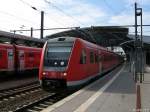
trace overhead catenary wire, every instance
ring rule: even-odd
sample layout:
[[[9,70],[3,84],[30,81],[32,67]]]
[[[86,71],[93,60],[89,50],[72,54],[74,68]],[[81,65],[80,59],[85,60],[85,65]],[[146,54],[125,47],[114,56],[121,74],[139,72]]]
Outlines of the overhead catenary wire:
[[[53,30],[66,29],[77,29],[81,27],[61,27],[59,28],[52,28],[42,29],[44,30]],[[25,30],[10,30],[13,31],[32,31],[28,29],[23,29]],[[41,30],[41,29],[34,29],[34,31],[36,31]]]
[[[91,29],[98,27],[102,27],[111,28],[125,28],[125,27],[129,28],[129,27],[133,28],[136,26],[134,25],[118,25],[116,26],[91,26]],[[80,26],[76,27],[58,27],[48,28],[44,28],[44,30],[53,30],[66,29],[80,29]],[[117,31],[108,31],[106,32],[117,33],[125,33],[127,32]],[[147,27],[150,27],[150,25],[149,24],[145,24],[141,26]],[[27,29],[25,30],[25,29],[21,31],[31,31]],[[143,31],[145,32],[149,32],[150,30],[146,30],[148,31]],[[130,32],[128,33],[136,33],[134,32],[128,31]],[[36,31],[41,29],[34,29]],[[15,31],[19,31],[21,30],[17,30]],[[140,33],[140,31],[137,32]],[[142,25],[137,25],[140,26]],[[89,28],[90,30],[90,27]],[[82,28],[81,27],[81,29],[82,29]],[[103,32],[103,31],[102,30],[102,32]]]
[[[42,29],[45,30],[57,30],[68,29],[72,30],[77,28],[79,27],[65,27],[67,28],[63,27],[65,28],[52,28]],[[128,34],[132,33],[136,33],[131,31],[132,32],[126,32],[112,31],[104,31],[106,33],[113,33],[118,34],[116,33],[121,34],[125,34],[130,33]],[[11,32],[18,31],[31,31],[31,29],[25,29],[19,30],[20,29],[16,30],[10,30]],[[39,31],[41,29],[32,29],[35,31]],[[143,31],[146,32],[150,32],[150,31]],[[103,31],[101,32],[102,34],[103,32]],[[140,33],[139,31],[138,33]]]
[[[19,0],[25,3],[24,4],[28,5],[29,6],[35,10],[39,11],[40,12],[40,10],[39,10],[35,7],[34,7],[30,4],[24,1],[25,0]],[[122,27],[136,27],[133,25],[119,25]],[[62,10],[58,7],[57,6],[55,7],[55,5],[54,4],[50,2],[55,8],[57,8],[61,10],[59,11],[61,11],[65,13],[63,10]],[[150,26],[150,25],[142,25],[145,26]],[[49,1],[45,0],[43,1],[47,1],[47,2]],[[46,12],[45,12],[46,14],[48,13]],[[139,24],[138,26],[140,26]],[[134,33],[133,31],[132,33]],[[69,14],[69,16],[70,16],[70,15]],[[115,27],[115,26],[114,25],[114,27]],[[48,30],[48,27],[47,28]],[[117,33],[117,32],[116,31],[116,33]]]
[[[25,0],[20,0],[23,4],[27,5],[33,9],[39,11],[40,12],[40,10],[38,10],[38,9],[27,2],[23,1]]]
[[[66,13],[58,7],[52,3],[46,0],[44,0],[45,2],[51,5],[57,9],[58,10],[70,17],[74,19],[74,18]],[[33,9],[39,12],[41,12],[41,11],[27,2],[23,0],[19,0],[26,5],[27,5]],[[119,25],[122,27],[134,27],[134,25]],[[49,14],[49,13],[44,11],[45,14]],[[61,24],[59,21],[59,25],[60,24],[62,25],[64,24]],[[149,26],[147,25],[145,25],[145,26]],[[58,21],[56,22],[58,23]],[[116,27],[115,25],[114,27]],[[56,21],[56,20],[55,19],[55,21]],[[44,25],[44,27],[45,27],[45,26]],[[48,30],[48,27],[47,28]],[[143,25],[143,26],[144,26],[144,25]]]
[[[49,14],[47,11],[41,10],[32,5],[27,2],[23,0],[18,0],[20,1],[24,4],[28,6],[34,10],[40,13],[42,12],[40,11],[44,11],[44,14],[50,15]],[[59,24],[60,25],[64,26],[62,23],[54,19],[50,19],[53,21]],[[49,27],[44,26],[44,27],[48,28]]]
[[[0,13],[5,15],[13,17],[19,20],[25,21],[29,23],[31,23],[34,24],[32,23],[36,24],[37,24],[37,23],[24,18],[16,16],[16,15],[3,11],[0,11]]]
[[[64,15],[69,17],[70,18],[71,18],[79,24],[83,25],[84,27],[84,24],[80,22],[80,21],[76,19],[72,16],[69,14],[65,12],[60,8],[55,5],[51,2],[46,0],[44,0],[44,2],[50,5],[56,9],[60,12],[64,14]]]
[[[117,14],[122,13],[122,15],[125,10],[126,12],[128,8],[129,11],[129,8],[134,7],[134,3],[129,4],[124,7],[120,10],[118,10],[116,11],[114,7],[113,8],[111,4],[108,4],[110,3],[106,0],[103,0],[107,8],[109,8],[111,11],[112,12],[115,14]]]
[[[62,13],[71,18],[75,21],[79,23],[80,24],[85,25],[83,24],[79,21],[75,19],[75,18],[70,15],[66,13],[61,9],[55,5],[50,2],[46,0],[43,1],[49,4],[54,7],[54,8],[58,10]],[[41,12],[42,11],[32,5],[28,3],[23,0],[19,0],[26,5],[27,5],[33,9],[39,12],[40,14]],[[56,22],[62,25],[63,27],[64,25],[63,24],[56,20],[53,20]],[[50,14],[48,12],[44,11],[45,14]],[[48,27],[47,26],[47,28],[48,28]]]
[[[5,15],[10,16],[17,19],[21,21],[24,21],[31,24],[38,24],[38,25],[40,24],[34,21],[29,20],[22,17],[17,16],[9,12],[1,11],[0,12],[0,13]],[[20,1],[29,6],[35,10],[40,11],[34,7],[31,6],[31,5],[26,2],[22,0],[20,0]],[[48,27],[47,26],[47,28],[48,28]]]
[[[65,27],[64,24],[56,19],[52,19],[52,18],[51,16],[51,20],[57,23],[57,24],[62,26]],[[48,17],[50,13],[45,11],[44,12]],[[48,28],[48,27],[47,26],[47,28]]]
[[[18,0],[20,1],[24,4],[28,6],[34,10],[41,14],[41,10],[40,10],[27,2],[23,0]],[[45,27],[45,26],[44,25],[44,27]],[[47,26],[47,28],[48,28],[48,27]]]

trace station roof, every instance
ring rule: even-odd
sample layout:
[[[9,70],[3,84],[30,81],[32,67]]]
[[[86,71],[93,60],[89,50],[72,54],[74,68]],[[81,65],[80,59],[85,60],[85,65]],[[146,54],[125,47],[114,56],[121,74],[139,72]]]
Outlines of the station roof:
[[[57,38],[55,37],[66,36],[71,36],[81,38],[83,39],[94,43],[105,47],[114,46],[118,46],[123,43],[127,41],[128,41],[134,40],[135,36],[133,35],[129,35],[128,33],[129,29],[127,28],[115,26],[91,26],[93,27],[82,28],[78,28],[66,31],[65,31],[51,35],[47,36],[46,39]],[[144,45],[145,49],[150,49],[150,37],[148,36],[143,36]],[[128,50],[134,47],[134,46],[133,42],[130,42],[123,45],[122,46],[124,50]],[[146,42],[148,42],[147,39],[149,39],[149,43]]]
[[[2,31],[0,31],[0,43],[11,42],[11,41],[15,41],[16,44],[19,44],[31,46],[42,46],[45,42],[45,40],[34,38],[27,36],[16,34],[8,32]]]
[[[147,36],[143,35],[143,41],[144,49],[146,50],[150,50],[150,36]],[[128,38],[131,40],[135,40],[135,35],[127,35],[127,39]],[[134,44],[133,43],[134,41],[131,43],[126,44],[129,46],[132,46],[132,48]],[[139,36],[138,34],[139,38],[141,37]]]
[[[129,40],[126,36],[128,33],[128,28],[114,27],[99,27],[91,26],[93,27],[81,28],[73,29],[71,30],[62,32],[47,36],[46,38],[53,38],[61,36],[72,36],[84,39],[85,40],[95,43],[102,46],[113,46],[117,45],[125,40]]]

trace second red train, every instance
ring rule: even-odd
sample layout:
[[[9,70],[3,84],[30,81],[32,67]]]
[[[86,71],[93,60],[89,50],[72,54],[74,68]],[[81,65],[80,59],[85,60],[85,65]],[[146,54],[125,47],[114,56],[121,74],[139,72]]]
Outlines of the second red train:
[[[0,44],[0,73],[6,73],[13,74],[15,72],[20,72],[29,71],[38,70],[40,62],[40,58],[42,49],[41,48],[37,48],[24,46],[8,44]]]

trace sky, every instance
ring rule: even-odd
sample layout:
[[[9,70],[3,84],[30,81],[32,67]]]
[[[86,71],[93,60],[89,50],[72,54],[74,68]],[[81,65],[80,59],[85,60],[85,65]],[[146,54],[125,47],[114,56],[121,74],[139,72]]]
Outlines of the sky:
[[[107,26],[128,25],[133,25],[134,23],[134,3],[137,2],[138,6],[139,7],[143,8],[143,24],[150,24],[150,0],[0,0],[0,30],[9,32],[12,30],[30,29],[32,26],[35,30],[40,28],[40,23],[41,11],[44,11],[44,28],[57,28],[76,27],[80,27],[101,26]],[[44,31],[44,36],[54,33],[59,32],[64,30],[60,30]],[[149,29],[150,27],[144,27],[143,34],[146,35],[150,35],[150,31]],[[38,31],[34,31],[32,36],[39,38],[40,36],[40,32]],[[30,32],[18,32],[20,31],[16,32],[16,33],[24,35],[30,35]],[[133,34],[135,29],[131,28],[130,29],[129,33]],[[32,7],[36,8],[36,10],[32,8]]]

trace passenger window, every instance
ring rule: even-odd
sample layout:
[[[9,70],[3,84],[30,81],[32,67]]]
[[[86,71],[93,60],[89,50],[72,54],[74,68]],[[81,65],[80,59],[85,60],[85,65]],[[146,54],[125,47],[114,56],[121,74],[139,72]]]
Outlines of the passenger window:
[[[108,56],[107,53],[104,57],[104,61],[108,61]]]
[[[103,58],[104,61],[107,61],[107,55],[104,55]]]
[[[90,63],[94,63],[94,53],[92,52],[90,52]]]
[[[0,52],[0,58],[2,58],[2,52]]]
[[[102,57],[100,56],[98,56],[98,62],[102,61]]]
[[[85,50],[82,50],[81,56],[80,59],[80,64],[86,64],[86,54]]]
[[[95,63],[98,63],[98,56],[99,55],[95,54]]]
[[[24,54],[22,54],[24,53],[20,54],[20,58],[24,58]]]
[[[11,57],[13,56],[13,52],[8,52],[8,56]]]
[[[34,53],[33,52],[29,52],[28,56],[30,57],[34,57]]]

